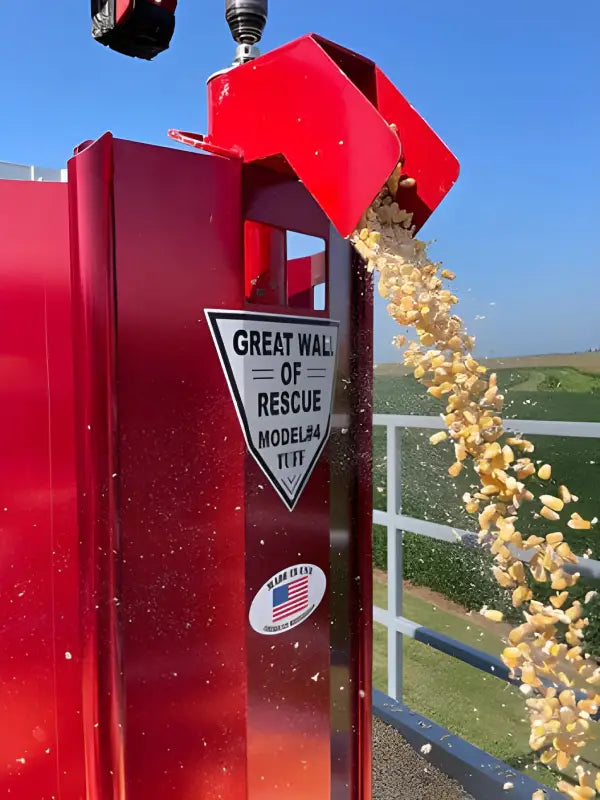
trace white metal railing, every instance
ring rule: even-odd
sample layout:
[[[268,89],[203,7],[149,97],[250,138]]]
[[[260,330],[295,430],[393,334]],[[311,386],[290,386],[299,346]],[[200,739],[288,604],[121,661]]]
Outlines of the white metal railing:
[[[39,167],[32,165],[25,165],[0,161],[0,179],[7,180],[38,181],[67,182],[67,168],[55,169]]]
[[[442,429],[446,426],[440,417],[430,416],[374,414],[373,426],[384,426],[386,431],[387,489],[387,511],[373,510],[373,523],[387,527],[388,609],[374,606],[374,621],[387,627],[388,653],[388,695],[397,700],[402,700],[402,635],[410,636],[475,667],[509,681],[508,671],[498,659],[403,617],[402,577],[403,570],[402,532],[407,531],[446,541],[457,542],[474,533],[446,525],[409,517],[402,513],[402,471],[400,434],[403,428]],[[531,435],[591,438],[600,439],[600,423],[527,420],[509,420],[505,422],[505,430]],[[596,579],[600,579],[600,561],[580,558],[572,570]],[[531,557],[532,551],[516,551],[525,562]]]

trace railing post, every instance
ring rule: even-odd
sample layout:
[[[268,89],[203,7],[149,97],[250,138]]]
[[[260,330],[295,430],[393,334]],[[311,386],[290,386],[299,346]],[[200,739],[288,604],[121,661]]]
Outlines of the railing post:
[[[403,653],[403,637],[392,622],[395,617],[403,616],[402,596],[403,582],[403,532],[396,529],[395,516],[401,512],[402,504],[401,492],[402,486],[401,457],[401,430],[392,421],[386,425],[387,475],[387,556],[388,590],[388,627],[387,631],[388,645],[388,694],[398,701],[402,701]]]

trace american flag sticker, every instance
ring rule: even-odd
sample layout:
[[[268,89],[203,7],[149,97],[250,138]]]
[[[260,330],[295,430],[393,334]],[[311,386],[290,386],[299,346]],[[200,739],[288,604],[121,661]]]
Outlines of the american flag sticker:
[[[326,592],[327,579],[323,570],[314,564],[296,564],[281,570],[266,581],[254,597],[250,607],[249,622],[255,632],[265,635],[272,635],[284,633],[305,622],[319,606]]]
[[[279,586],[273,589],[273,610],[272,619],[274,623],[278,621],[302,611],[308,607],[308,599],[309,577],[305,576],[283,586]]]

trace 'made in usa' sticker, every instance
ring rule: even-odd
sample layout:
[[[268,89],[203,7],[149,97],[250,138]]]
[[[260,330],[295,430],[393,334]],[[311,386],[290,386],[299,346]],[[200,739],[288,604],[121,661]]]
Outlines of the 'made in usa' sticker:
[[[316,610],[323,598],[326,588],[326,576],[320,568],[311,564],[297,564],[280,571],[268,580],[255,596],[250,608],[249,619],[252,628],[257,632],[264,635],[274,635],[286,632],[300,625]]]

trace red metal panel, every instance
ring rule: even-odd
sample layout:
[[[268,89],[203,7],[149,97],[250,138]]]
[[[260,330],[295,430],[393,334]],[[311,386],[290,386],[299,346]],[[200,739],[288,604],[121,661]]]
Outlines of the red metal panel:
[[[239,308],[243,301],[242,235],[240,211],[241,163],[116,140],[114,177],[118,344],[121,504],[123,648],[127,701],[127,797],[186,800],[246,797],[246,706],[244,494],[243,440],[203,311],[205,307]]]
[[[368,464],[370,388],[347,391],[347,376],[357,377],[370,359],[370,319],[363,285],[349,270],[349,250],[300,183],[254,168],[243,168],[244,199],[241,162],[118,141],[107,136],[78,155],[70,164],[76,315],[80,524],[83,538],[82,593],[84,601],[84,719],[89,798],[270,800],[282,796],[320,800],[368,800],[369,681],[370,568],[367,535],[370,506]],[[289,513],[247,451],[203,312],[204,308],[257,308],[245,303],[242,219],[298,231],[328,240],[336,282],[332,317],[342,319],[336,405],[348,419],[347,428],[336,428],[294,511]],[[248,608],[259,587],[276,572],[301,560],[318,565],[331,580],[325,600],[305,623],[278,637],[261,636],[248,626]],[[294,314],[294,309],[261,305],[261,310]]]
[[[322,251],[313,255],[287,260],[287,292],[289,305],[301,309],[310,309],[314,307],[314,287],[326,282],[326,252]]]
[[[416,188],[402,193],[402,207],[414,212],[420,226],[448,192],[458,176],[458,163],[445,145],[372,61],[315,35],[307,35],[287,44],[253,61],[215,76],[208,84],[208,136],[203,140],[188,134],[177,134],[180,140],[217,152],[231,151],[248,162],[260,162],[286,174],[294,173],[314,197],[342,236],[349,235],[400,159],[406,153],[406,172],[417,179]],[[391,123],[397,126],[399,137],[390,129]]]
[[[81,464],[81,518],[88,542],[84,587],[87,604],[86,740],[91,798],[125,797],[143,800],[243,798],[246,794],[244,513],[243,439],[203,313],[203,306],[241,307],[243,299],[239,163],[113,140],[108,135],[76,157],[70,165],[78,227],[77,257],[79,401],[78,440],[86,455]]]
[[[87,793],[92,798],[122,798],[124,790],[123,742],[124,725],[118,609],[119,577],[118,482],[117,429],[115,387],[115,329],[112,200],[110,190],[112,171],[112,138],[108,134],[69,163],[69,186],[73,281],[75,365],[75,422],[78,468],[78,497],[81,538],[81,612],[83,673],[82,677],[83,715]]]
[[[458,178],[459,170],[458,160],[437,135],[401,94],[383,72],[376,66],[375,73],[378,108],[385,119],[396,125],[402,146],[404,172],[415,179],[417,183],[415,190],[399,190],[398,201],[402,208],[412,211],[414,223],[420,228],[450,190]]]
[[[0,660],[2,731],[0,735],[0,787],[6,796],[50,799],[65,791],[70,798],[83,796],[80,743],[79,652],[77,616],[77,535],[74,499],[74,486],[67,190],[62,184],[0,181],[0,279],[2,302],[0,321],[3,438],[0,459],[0,528],[0,612],[3,645]]]
[[[278,800],[282,796],[315,800],[330,800],[331,757],[330,753],[329,604],[327,595],[307,621],[290,631],[274,637],[263,636],[248,628],[248,797],[258,800]],[[319,460],[293,512],[289,512],[252,458],[246,458],[246,519],[247,601],[249,605],[261,586],[277,572],[296,563],[316,564],[329,578],[329,460],[326,452]],[[310,234],[317,228],[322,235],[330,228],[325,217],[303,188],[292,180],[260,171],[245,170],[245,216],[262,223]],[[260,310],[283,314],[298,314],[297,309],[274,305]],[[278,294],[286,295],[285,274],[282,270]],[[302,315],[327,316],[322,312],[303,310]],[[250,303],[247,310],[257,310]]]
[[[343,235],[349,234],[398,161],[400,154],[400,144],[371,102],[362,94],[313,37],[307,36],[285,45],[252,62],[217,76],[209,82],[209,142],[228,148],[239,147],[248,163],[281,154]]]
[[[244,225],[244,261],[245,283],[245,297],[255,303],[263,305],[267,304],[272,305],[282,304],[285,300],[285,268],[286,236],[285,231],[266,225],[250,221],[246,221]]]

